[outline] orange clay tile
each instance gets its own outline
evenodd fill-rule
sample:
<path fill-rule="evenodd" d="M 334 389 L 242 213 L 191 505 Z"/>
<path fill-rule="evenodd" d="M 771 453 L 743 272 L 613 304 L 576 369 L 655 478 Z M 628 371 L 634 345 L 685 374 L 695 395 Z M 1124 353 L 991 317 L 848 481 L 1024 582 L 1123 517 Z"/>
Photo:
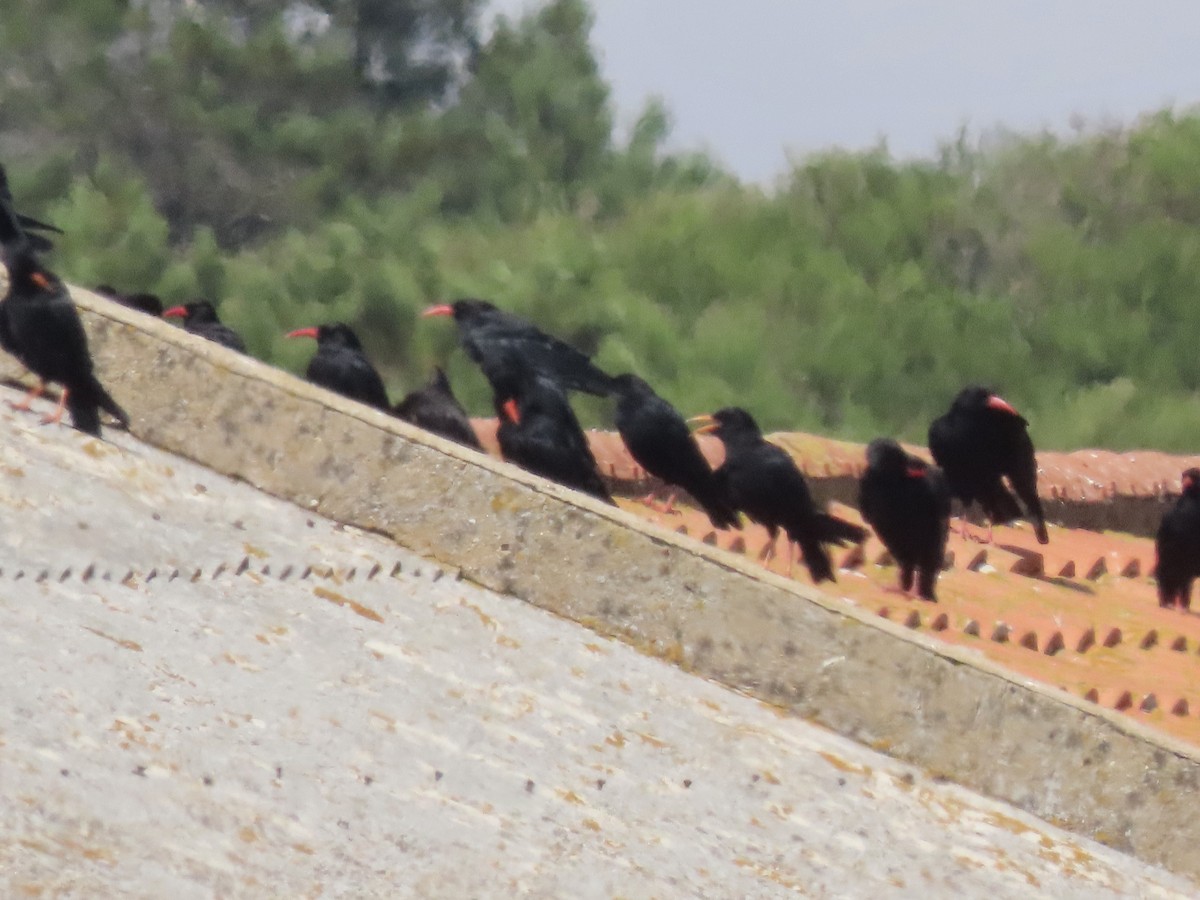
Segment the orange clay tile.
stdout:
<path fill-rule="evenodd" d="M 952 534 L 947 551 L 952 562 L 940 577 L 936 605 L 895 593 L 897 571 L 873 535 L 861 548 L 833 549 L 832 557 L 841 566 L 836 583 L 821 586 L 827 594 L 942 641 L 968 648 L 1023 675 L 1061 688 L 1076 697 L 1130 716 L 1200 746 L 1200 615 L 1159 608 L 1153 579 L 1154 552 L 1152 539 L 1115 531 L 1094 531 L 1051 525 L 1049 545 L 1038 545 L 1029 525 L 995 528 L 993 543 L 983 544 Z M 1148 533 L 1179 486 L 1180 473 L 1200 460 L 1148 451 L 1125 453 L 1089 451 L 1039 454 L 1039 491 L 1049 503 L 1048 514 L 1113 505 L 1120 497 L 1152 504 L 1136 523 L 1118 523 Z M 661 487 L 633 462 L 616 434 L 592 431 L 587 434 L 600 468 L 624 508 L 670 530 L 756 560 L 768 541 L 765 529 L 751 523 L 739 530 L 715 531 L 704 514 L 682 500 L 671 515 L 656 511 L 632 498 Z M 863 446 L 808 435 L 783 434 L 770 437 L 795 457 L 818 491 L 823 481 L 858 477 L 864 462 Z M 787 576 L 787 545 L 780 535 L 769 569 Z M 724 456 L 720 442 L 704 435 L 699 441 L 710 463 L 718 466 Z M 475 420 L 485 446 L 495 453 L 495 421 Z M 835 502 L 830 510 L 852 521 L 862 522 L 855 509 Z M 807 582 L 809 574 L 798 558 L 791 576 Z"/>

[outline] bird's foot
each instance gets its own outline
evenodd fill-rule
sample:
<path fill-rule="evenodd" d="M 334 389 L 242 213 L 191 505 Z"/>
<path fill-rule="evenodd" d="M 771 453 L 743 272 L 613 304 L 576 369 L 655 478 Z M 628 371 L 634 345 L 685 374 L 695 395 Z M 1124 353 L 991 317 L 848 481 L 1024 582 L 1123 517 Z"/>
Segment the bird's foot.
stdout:
<path fill-rule="evenodd" d="M 41 422 L 43 425 L 60 423 L 66 407 L 68 393 L 65 388 L 61 394 L 58 403 L 53 411 L 42 417 Z"/>

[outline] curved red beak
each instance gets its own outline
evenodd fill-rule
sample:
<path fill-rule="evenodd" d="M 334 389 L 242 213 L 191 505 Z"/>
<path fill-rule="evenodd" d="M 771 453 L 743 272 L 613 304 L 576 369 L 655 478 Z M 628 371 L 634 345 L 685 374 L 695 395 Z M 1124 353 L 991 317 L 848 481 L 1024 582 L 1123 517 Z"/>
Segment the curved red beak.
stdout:
<path fill-rule="evenodd" d="M 511 398 L 502 403 L 502 409 L 505 415 L 513 424 L 520 424 L 520 417 L 518 405 L 515 399 Z"/>
<path fill-rule="evenodd" d="M 447 304 L 441 304 L 428 307 L 421 313 L 421 317 L 449 316 L 453 316 L 453 308 Z"/>
<path fill-rule="evenodd" d="M 691 417 L 686 420 L 693 434 L 708 434 L 716 431 L 719 427 L 719 423 L 709 414 L 703 414 Z"/>
<path fill-rule="evenodd" d="M 178 317 L 183 318 L 187 316 L 187 310 L 181 305 L 166 309 L 161 315 L 165 318 Z"/>
<path fill-rule="evenodd" d="M 287 333 L 286 337 L 291 338 L 302 337 L 306 337 L 314 339 L 318 339 L 318 328 L 314 326 L 313 327 L 301 328 Z"/>
<path fill-rule="evenodd" d="M 1006 412 L 1015 416 L 1020 416 L 1014 407 L 998 396 L 990 395 L 986 404 L 990 408 Z"/>

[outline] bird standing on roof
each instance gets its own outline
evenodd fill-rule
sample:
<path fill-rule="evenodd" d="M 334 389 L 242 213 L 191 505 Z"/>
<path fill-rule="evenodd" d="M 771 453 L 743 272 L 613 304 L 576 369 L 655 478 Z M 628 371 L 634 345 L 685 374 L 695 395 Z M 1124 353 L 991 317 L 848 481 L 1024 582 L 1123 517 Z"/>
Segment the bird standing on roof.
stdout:
<path fill-rule="evenodd" d="M 1156 561 L 1155 574 L 1158 587 L 1159 603 L 1161 607 L 1179 606 L 1181 610 L 1189 610 L 1193 580 L 1200 575 L 1200 469 L 1191 468 L 1182 473 L 1182 493 L 1171 508 L 1162 517 L 1156 536 Z"/>
<path fill-rule="evenodd" d="M 594 455 L 562 389 L 551 379 L 527 368 L 514 358 L 504 361 L 492 358 L 486 372 L 494 391 L 494 401 L 499 421 L 497 436 L 503 458 L 535 474 L 567 487 L 587 493 L 606 503 L 616 505 L 599 475 Z"/>
<path fill-rule="evenodd" d="M 233 329 L 221 322 L 213 305 L 208 300 L 198 299 L 182 305 L 171 307 L 161 314 L 166 318 L 181 318 L 186 331 L 241 353 L 246 353 L 246 347 L 243 340 Z"/>
<path fill-rule="evenodd" d="M 385 411 L 391 410 L 383 380 L 368 358 L 355 332 L 345 323 L 330 323 L 319 326 L 297 329 L 287 334 L 288 338 L 307 337 L 317 340 L 317 351 L 309 362 L 306 372 L 306 380 L 351 399 Z"/>
<path fill-rule="evenodd" d="M 944 472 L 952 493 L 968 508 L 977 500 L 990 520 L 987 542 L 991 542 L 991 525 L 1006 523 L 1022 515 L 1021 508 L 1001 479 L 1006 476 L 1027 510 L 1039 543 L 1046 544 L 1049 540 L 1043 511 L 1037 491 L 1037 466 L 1034 447 L 1027 430 L 1027 421 L 1008 403 L 986 388 L 969 385 L 957 395 L 949 411 L 930 425 L 928 436 L 931 455 Z"/>
<path fill-rule="evenodd" d="M 817 509 L 803 475 L 790 455 L 780 448 L 766 441 L 753 417 L 744 409 L 733 407 L 692 419 L 702 423 L 696 433 L 712 433 L 725 444 L 726 460 L 713 474 L 729 502 L 768 530 L 770 538 L 760 557 L 764 562 L 773 556 L 775 539 L 779 529 L 784 529 L 790 541 L 799 544 L 813 581 L 836 580 L 824 543 L 832 543 L 840 546 L 848 542 L 861 543 L 868 535 L 864 529 Z M 791 546 L 789 542 L 789 575 L 792 567 Z"/>
<path fill-rule="evenodd" d="M 616 426 L 632 458 L 649 473 L 670 485 L 679 487 L 691 494 L 703 508 L 716 528 L 725 529 L 740 524 L 737 512 L 723 495 L 708 463 L 701 452 L 683 417 L 671 404 L 655 393 L 646 381 L 634 374 L 624 374 L 612 378 L 612 389 L 617 398 Z M 673 492 L 665 510 L 670 512 L 675 496 Z"/>
<path fill-rule="evenodd" d="M 502 366 L 506 357 L 518 357 L 524 366 L 535 373 L 551 379 L 565 390 L 576 390 L 606 397 L 611 389 L 611 377 L 596 367 L 587 355 L 568 344 L 543 332 L 531 323 L 497 308 L 489 302 L 476 299 L 461 299 L 452 303 L 429 307 L 421 314 L 425 317 L 452 316 L 458 328 L 460 342 L 469 356 L 485 370 Z"/>
<path fill-rule="evenodd" d="M 147 292 L 141 292 L 130 294 L 124 294 L 108 284 L 95 286 L 94 292 L 126 307 L 157 317 L 162 317 L 164 313 L 164 308 L 160 299 L 157 295 Z"/>
<path fill-rule="evenodd" d="M 471 448 L 482 451 L 484 450 L 465 410 L 454 395 L 447 377 L 441 367 L 435 367 L 433 374 L 426 385 L 406 395 L 393 409 L 395 415 L 405 421 Z"/>
<path fill-rule="evenodd" d="M 56 382 L 64 386 L 58 408 L 43 420 L 48 423 L 60 421 L 64 408 L 70 410 L 73 426 L 96 437 L 101 435 L 99 411 L 102 407 L 128 428 L 128 416 L 96 378 L 85 332 L 70 296 L 60 279 L 39 263 L 30 247 L 23 243 L 5 247 L 4 260 L 9 276 L 8 291 L 0 302 L 0 344 L 43 381 L 16 408 L 28 409 L 32 399 L 42 393 L 46 381 Z"/>
<path fill-rule="evenodd" d="M 894 440 L 881 438 L 871 442 L 866 449 L 867 467 L 860 481 L 859 510 L 899 566 L 899 588 L 907 595 L 912 589 L 916 574 L 918 596 L 936 603 L 935 585 L 945 558 L 951 508 L 950 490 L 943 473 L 923 460 L 910 455 Z"/>

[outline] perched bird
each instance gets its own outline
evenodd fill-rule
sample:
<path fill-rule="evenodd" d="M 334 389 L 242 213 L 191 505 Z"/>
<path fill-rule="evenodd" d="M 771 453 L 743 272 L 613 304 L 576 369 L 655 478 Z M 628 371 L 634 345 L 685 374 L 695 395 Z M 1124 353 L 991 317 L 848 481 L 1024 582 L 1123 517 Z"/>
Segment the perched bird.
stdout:
<path fill-rule="evenodd" d="M 385 411 L 390 411 L 390 405 L 382 378 L 368 359 L 358 337 L 348 325 L 340 322 L 294 330 L 286 335 L 290 338 L 307 337 L 317 340 L 317 351 L 308 364 L 305 377 L 311 382 L 349 398 Z"/>
<path fill-rule="evenodd" d="M 70 296 L 59 278 L 42 266 L 28 246 L 5 247 L 5 262 L 9 275 L 9 289 L 0 303 L 0 344 L 43 381 L 17 408 L 27 409 L 34 398 L 42 393 L 45 382 L 57 382 L 63 386 L 59 407 L 45 421 L 60 421 L 64 407 L 70 411 L 73 425 L 80 430 L 99 437 L 101 432 L 99 409 L 103 408 L 128 428 L 129 418 L 96 378 L 85 332 Z"/>
<path fill-rule="evenodd" d="M 956 396 L 949 411 L 930 425 L 928 436 L 930 453 L 944 472 L 952 493 L 968 509 L 974 501 L 979 501 L 992 524 L 1003 524 L 1021 516 L 1021 508 L 1001 480 L 1006 475 L 1033 523 L 1038 542 L 1044 544 L 1049 540 L 1043 511 L 1037 491 L 1037 466 L 1034 447 L 1027 430 L 1027 421 L 1008 403 L 982 386 L 968 386 Z M 991 525 L 985 542 L 991 540 Z"/>
<path fill-rule="evenodd" d="M 482 446 L 466 412 L 454 395 L 447 377 L 441 367 L 435 367 L 433 375 L 426 385 L 406 395 L 393 409 L 394 414 L 405 421 L 474 449 L 482 451 Z"/>
<path fill-rule="evenodd" d="M 244 341 L 234 330 L 220 321 L 215 308 L 209 301 L 200 299 L 172 307 L 162 313 L 164 318 L 182 318 L 185 330 L 191 333 L 241 353 L 247 352 Z"/>
<path fill-rule="evenodd" d="M 94 288 L 94 292 L 129 308 L 143 312 L 156 317 L 162 317 L 164 313 L 164 307 L 159 297 L 153 293 L 141 292 L 130 294 L 124 294 L 111 286 L 106 284 Z"/>
<path fill-rule="evenodd" d="M 421 314 L 425 317 L 438 316 L 452 316 L 458 328 L 460 342 L 470 357 L 484 368 L 502 366 L 505 358 L 512 356 L 520 359 L 523 366 L 552 380 L 566 390 L 577 390 L 606 397 L 611 388 L 611 377 L 594 366 L 587 355 L 566 343 L 545 333 L 527 321 L 500 310 L 486 300 L 462 299 L 449 304 L 429 307 Z"/>
<path fill-rule="evenodd" d="M 799 544 L 814 582 L 836 579 L 823 544 L 844 545 L 847 541 L 861 543 L 868 535 L 864 529 L 817 509 L 803 475 L 789 454 L 765 440 L 756 422 L 746 410 L 734 407 L 692 419 L 702 423 L 696 433 L 712 433 L 725 444 L 726 460 L 713 474 L 731 504 L 768 529 L 770 539 L 760 558 L 764 560 L 771 558 L 778 529 L 783 528 L 791 541 Z"/>
<path fill-rule="evenodd" d="M 38 232 L 47 231 L 62 234 L 61 229 L 28 216 L 16 212 L 5 169 L 0 164 L 0 245 L 8 246 L 22 244 L 37 252 L 45 252 L 53 248 L 51 241 Z"/>
<path fill-rule="evenodd" d="M 596 462 L 586 438 L 563 392 L 555 382 L 512 361 L 498 367 L 493 360 L 487 371 L 495 392 L 494 401 L 499 421 L 497 436 L 503 458 L 526 470 L 614 505 L 614 501 L 599 475 Z"/>
<path fill-rule="evenodd" d="M 949 487 L 941 470 L 906 453 L 895 440 L 880 438 L 871 442 L 866 449 L 867 467 L 860 481 L 859 508 L 863 517 L 872 527 L 900 568 L 900 588 L 906 595 L 911 591 L 916 573 L 919 597 L 936 602 L 935 585 L 944 561 L 949 529 L 951 498 Z"/>
<path fill-rule="evenodd" d="M 672 405 L 655 393 L 646 381 L 634 374 L 623 374 L 612 378 L 613 392 L 617 398 L 616 426 L 630 454 L 636 462 L 652 475 L 691 494 L 703 508 L 716 528 L 723 529 L 739 525 L 738 514 L 721 492 L 708 463 L 702 454 L 683 417 Z M 675 498 L 673 493 L 665 510 L 669 512 Z"/>
<path fill-rule="evenodd" d="M 1155 574 L 1158 587 L 1159 603 L 1161 607 L 1179 606 L 1183 610 L 1189 610 L 1193 580 L 1200 575 L 1200 469 L 1190 468 L 1182 473 L 1182 493 L 1173 506 L 1163 515 L 1156 536 L 1156 563 Z"/>

